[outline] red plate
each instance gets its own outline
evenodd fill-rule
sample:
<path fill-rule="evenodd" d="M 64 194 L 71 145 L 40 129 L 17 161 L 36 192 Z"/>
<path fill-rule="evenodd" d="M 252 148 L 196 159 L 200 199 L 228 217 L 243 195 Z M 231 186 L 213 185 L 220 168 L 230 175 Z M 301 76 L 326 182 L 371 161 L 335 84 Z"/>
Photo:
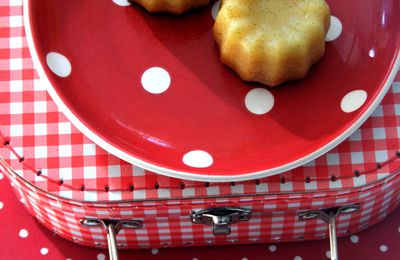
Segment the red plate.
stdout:
<path fill-rule="evenodd" d="M 400 3 L 396 0 L 379 1 L 373 0 L 329 1 L 333 15 L 326 55 L 305 79 L 268 90 L 261 85 L 245 83 L 234 73 L 219 62 L 219 52 L 212 36 L 212 5 L 181 17 L 165 15 L 150 15 L 138 6 L 128 6 L 126 0 L 26 0 L 24 4 L 24 16 L 29 47 L 41 78 L 47 83 L 49 93 L 69 119 L 86 135 L 103 148 L 129 162 L 158 173 L 180 178 L 207 181 L 230 181 L 257 178 L 279 173 L 304 164 L 329 150 L 341 142 L 362 124 L 377 106 L 387 91 L 399 65 L 400 25 Z"/>

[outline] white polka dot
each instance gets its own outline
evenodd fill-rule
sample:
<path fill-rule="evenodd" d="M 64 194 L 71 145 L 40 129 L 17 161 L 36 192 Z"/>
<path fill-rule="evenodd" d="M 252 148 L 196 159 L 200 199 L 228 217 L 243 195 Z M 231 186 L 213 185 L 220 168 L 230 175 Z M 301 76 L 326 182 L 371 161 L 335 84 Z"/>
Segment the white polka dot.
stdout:
<path fill-rule="evenodd" d="M 275 252 L 277 250 L 277 246 L 273 245 L 269 245 L 268 249 L 269 249 L 270 252 Z"/>
<path fill-rule="evenodd" d="M 3 201 L 2 203 L 0 200 L 0 211 L 4 206 Z"/>
<path fill-rule="evenodd" d="M 213 163 L 213 157 L 208 153 L 204 151 L 200 150 L 196 150 L 186 153 L 183 157 L 183 163 L 189 166 L 196 168 L 205 168 L 211 166 Z"/>
<path fill-rule="evenodd" d="M 4 177 L 4 176 L 1 172 L 0 174 L 0 179 L 1 181 Z"/>
<path fill-rule="evenodd" d="M 60 77 L 67 77 L 71 74 L 72 68 L 70 61 L 63 55 L 59 53 L 53 52 L 51 52 L 47 54 L 46 59 L 47 64 L 51 71 L 55 74 Z"/>
<path fill-rule="evenodd" d="M 329 259 L 331 259 L 331 251 L 329 250 L 327 251 L 326 252 L 326 257 Z"/>
<path fill-rule="evenodd" d="M 248 260 L 248 258 L 246 257 L 244 257 L 240 260 Z"/>
<path fill-rule="evenodd" d="M 379 248 L 381 252 L 387 252 L 388 251 L 388 247 L 385 245 L 381 245 Z"/>
<path fill-rule="evenodd" d="M 214 20 L 215 20 L 219 12 L 221 4 L 221 0 L 220 0 L 216 2 L 215 2 L 213 6 L 212 7 L 212 16 Z"/>
<path fill-rule="evenodd" d="M 47 255 L 49 251 L 47 248 L 42 248 L 41 247 L 40 252 L 42 255 Z"/>
<path fill-rule="evenodd" d="M 198 260 L 198 258 L 194 258 L 191 260 Z"/>
<path fill-rule="evenodd" d="M 344 112 L 349 113 L 353 112 L 357 110 L 364 104 L 367 99 L 368 95 L 366 91 L 362 90 L 355 90 L 345 95 L 341 102 L 341 108 Z"/>
<path fill-rule="evenodd" d="M 105 260 L 106 256 L 104 254 L 100 253 L 97 255 L 97 260 Z"/>
<path fill-rule="evenodd" d="M 128 6 L 131 4 L 126 0 L 112 0 L 114 3 L 120 6 Z"/>
<path fill-rule="evenodd" d="M 21 238 L 25 238 L 28 237 L 28 233 L 29 234 L 27 230 L 26 229 L 22 229 L 19 231 L 19 235 Z"/>
<path fill-rule="evenodd" d="M 245 105 L 248 110 L 252 113 L 254 114 L 261 115 L 265 114 L 272 110 L 272 109 L 274 105 L 274 97 L 271 92 L 266 89 L 262 88 L 256 88 L 250 91 L 249 91 L 245 98 Z"/>
<path fill-rule="evenodd" d="M 24 198 L 21 198 L 20 201 L 22 204 L 26 204 L 24 203 L 26 202 Z"/>
<path fill-rule="evenodd" d="M 141 81 L 143 88 L 147 91 L 153 94 L 159 94 L 165 92 L 169 87 L 171 83 L 171 78 L 169 74 L 165 69 L 158 67 L 152 67 L 144 72 L 142 76 Z"/>
<path fill-rule="evenodd" d="M 341 21 L 336 17 L 335 16 L 331 16 L 331 22 L 330 27 L 327 33 L 325 40 L 329 42 L 329 41 L 333 41 L 337 39 L 341 34 L 343 29 Z"/>
<path fill-rule="evenodd" d="M 294 260 L 302 260 L 302 257 L 300 256 L 296 256 L 295 255 Z"/>
<path fill-rule="evenodd" d="M 372 58 L 374 58 L 376 56 L 376 52 L 374 48 L 372 48 L 369 52 L 369 56 Z"/>
<path fill-rule="evenodd" d="M 154 255 L 158 254 L 159 250 L 154 248 L 155 249 L 151 249 L 151 253 Z"/>
<path fill-rule="evenodd" d="M 356 244 L 357 243 L 359 242 L 359 237 L 356 235 L 352 235 L 350 238 L 351 242 Z"/>

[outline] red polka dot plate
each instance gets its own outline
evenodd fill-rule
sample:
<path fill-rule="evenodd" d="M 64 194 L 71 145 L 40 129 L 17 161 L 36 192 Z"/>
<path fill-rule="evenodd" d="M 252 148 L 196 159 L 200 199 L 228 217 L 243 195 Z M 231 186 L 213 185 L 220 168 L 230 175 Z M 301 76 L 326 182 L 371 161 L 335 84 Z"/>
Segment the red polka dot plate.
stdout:
<path fill-rule="evenodd" d="M 326 38 L 326 55 L 311 71 L 305 79 L 270 89 L 256 83 L 245 83 L 219 61 L 219 52 L 212 35 L 212 29 L 219 2 L 212 1 L 209 6 L 179 17 L 168 15 L 151 15 L 138 6 L 130 6 L 126 0 L 70 0 L 24 0 L 24 16 L 29 48 L 41 78 L 48 86 L 48 92 L 60 108 L 74 125 L 97 144 L 126 161 L 154 172 L 180 178 L 205 181 L 232 181 L 259 178 L 279 173 L 304 164 L 333 148 L 346 138 L 364 122 L 385 95 L 399 66 L 400 25 L 400 3 L 396 0 L 378 1 L 374 0 L 328 1 L 332 12 L 330 30 Z"/>

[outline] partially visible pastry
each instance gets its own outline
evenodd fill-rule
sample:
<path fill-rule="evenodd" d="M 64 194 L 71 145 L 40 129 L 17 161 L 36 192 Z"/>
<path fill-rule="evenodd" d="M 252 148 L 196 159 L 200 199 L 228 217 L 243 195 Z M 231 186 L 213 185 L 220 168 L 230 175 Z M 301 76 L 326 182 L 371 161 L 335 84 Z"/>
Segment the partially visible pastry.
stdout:
<path fill-rule="evenodd" d="M 304 78 L 312 65 L 321 59 L 325 52 L 325 37 L 330 25 L 330 9 L 325 0 L 222 0 L 222 4 L 214 26 L 214 37 L 220 49 L 221 61 L 238 73 L 243 80 L 260 82 L 270 86 L 275 86 L 287 81 Z"/>
<path fill-rule="evenodd" d="M 179 15 L 191 9 L 197 8 L 209 4 L 210 0 L 129 0 L 130 2 L 138 4 L 142 6 L 148 11 L 153 13 L 164 12 Z"/>

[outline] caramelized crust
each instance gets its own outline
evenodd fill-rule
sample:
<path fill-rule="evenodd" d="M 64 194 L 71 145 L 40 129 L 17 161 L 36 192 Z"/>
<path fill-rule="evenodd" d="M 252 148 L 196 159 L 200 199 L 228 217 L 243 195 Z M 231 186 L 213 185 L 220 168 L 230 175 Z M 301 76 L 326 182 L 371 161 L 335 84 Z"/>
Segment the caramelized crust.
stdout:
<path fill-rule="evenodd" d="M 153 13 L 164 12 L 179 15 L 189 10 L 209 4 L 210 0 L 129 0 L 130 2 L 138 4 L 142 6 L 148 11 Z"/>
<path fill-rule="evenodd" d="M 307 74 L 311 66 L 323 57 L 325 50 L 325 37 L 330 25 L 330 9 L 325 0 L 222 0 L 222 5 L 214 26 L 214 37 L 220 49 L 220 54 L 222 62 L 236 71 L 243 80 L 260 82 L 270 86 L 275 86 L 287 81 L 304 78 Z"/>

